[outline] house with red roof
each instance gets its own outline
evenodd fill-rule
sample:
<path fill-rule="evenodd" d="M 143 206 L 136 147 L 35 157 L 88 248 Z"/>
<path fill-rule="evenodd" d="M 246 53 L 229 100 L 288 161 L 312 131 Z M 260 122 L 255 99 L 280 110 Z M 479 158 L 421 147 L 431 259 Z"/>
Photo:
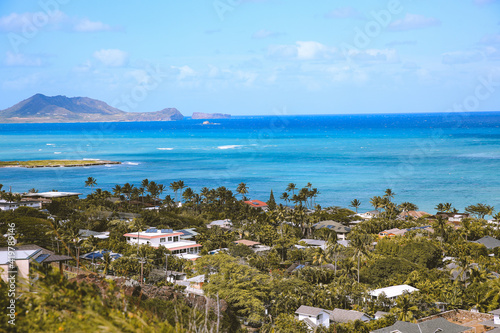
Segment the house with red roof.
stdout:
<path fill-rule="evenodd" d="M 141 245 L 145 244 L 157 248 L 162 245 L 169 250 L 172 254 L 185 259 L 194 260 L 200 257 L 199 255 L 202 245 L 198 244 L 194 241 L 185 240 L 181 237 L 185 234 L 181 232 L 176 232 L 171 229 L 164 229 L 150 228 L 145 231 L 128 233 L 123 235 L 125 236 L 128 243 L 132 245 Z"/>
<path fill-rule="evenodd" d="M 267 210 L 268 204 L 264 202 L 259 200 L 251 200 L 247 201 L 243 201 L 247 204 L 255 208 L 262 208 L 263 210 Z"/>

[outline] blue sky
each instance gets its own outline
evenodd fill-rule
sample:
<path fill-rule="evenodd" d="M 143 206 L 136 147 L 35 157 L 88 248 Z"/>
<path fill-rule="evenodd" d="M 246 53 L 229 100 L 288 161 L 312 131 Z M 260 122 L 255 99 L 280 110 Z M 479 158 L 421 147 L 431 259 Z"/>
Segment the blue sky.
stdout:
<path fill-rule="evenodd" d="M 0 109 L 4 109 L 36 93 L 49 95 L 86 96 L 99 99 L 126 111 L 157 111 L 167 107 L 177 107 L 185 116 L 195 112 L 219 112 L 241 115 L 434 112 L 500 110 L 500 0 L 426 1 L 405 0 L 333 1 L 237 0 L 150 1 L 140 4 L 136 1 L 52 0 L 12 1 L 0 3 Z"/>

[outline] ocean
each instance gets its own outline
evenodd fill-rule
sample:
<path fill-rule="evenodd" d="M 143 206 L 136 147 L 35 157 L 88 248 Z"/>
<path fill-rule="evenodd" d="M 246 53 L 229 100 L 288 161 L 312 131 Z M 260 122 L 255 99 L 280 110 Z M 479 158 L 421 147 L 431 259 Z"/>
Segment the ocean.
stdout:
<path fill-rule="evenodd" d="M 411 201 L 421 209 L 434 214 L 434 207 L 441 202 L 450 202 L 461 211 L 469 204 L 484 203 L 500 207 L 500 112 L 479 112 L 473 113 L 323 115 L 311 116 L 270 116 L 236 117 L 232 119 L 209 120 L 216 124 L 202 125 L 203 120 L 187 120 L 172 122 L 39 124 L 0 124 L 1 160 L 66 159 L 99 159 L 120 161 L 124 164 L 75 168 L 0 168 L 0 183 L 16 192 L 23 192 L 35 187 L 40 191 L 73 191 L 87 194 L 91 191 L 83 185 L 88 176 L 96 178 L 98 187 L 110 191 L 115 184 L 133 183 L 138 186 L 144 177 L 167 186 L 174 181 L 181 180 L 196 191 L 205 186 L 210 188 L 224 186 L 234 191 L 239 183 L 245 182 L 249 188 L 249 198 L 267 201 L 272 188 L 277 200 L 291 181 L 301 188 L 309 182 L 321 192 L 315 201 L 323 206 L 348 206 L 353 199 L 361 200 L 360 211 L 371 210 L 370 197 L 383 194 L 388 187 L 396 193 L 395 202 Z M 169 189 L 164 195 L 173 193 Z"/>

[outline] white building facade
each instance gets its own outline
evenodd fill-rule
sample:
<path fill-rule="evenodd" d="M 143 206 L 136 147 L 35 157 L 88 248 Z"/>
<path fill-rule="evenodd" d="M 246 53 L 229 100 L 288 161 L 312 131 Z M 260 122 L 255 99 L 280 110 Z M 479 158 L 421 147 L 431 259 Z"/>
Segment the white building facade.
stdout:
<path fill-rule="evenodd" d="M 175 232 L 171 229 L 162 229 L 150 228 L 145 231 L 128 233 L 123 236 L 126 238 L 128 244 L 135 245 L 148 245 L 156 248 L 162 246 L 168 249 L 173 254 L 186 259 L 194 259 L 198 258 L 202 246 L 194 241 L 185 240 L 180 237 L 184 234 L 181 232 Z"/>

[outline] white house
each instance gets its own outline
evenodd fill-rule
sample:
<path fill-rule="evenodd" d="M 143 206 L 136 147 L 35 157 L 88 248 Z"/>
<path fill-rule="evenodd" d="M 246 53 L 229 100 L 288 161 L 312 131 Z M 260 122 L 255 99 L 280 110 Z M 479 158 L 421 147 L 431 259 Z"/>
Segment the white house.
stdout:
<path fill-rule="evenodd" d="M 330 321 L 330 317 L 329 312 L 323 309 L 309 306 L 301 305 L 295 312 L 298 316 L 298 320 L 304 321 L 307 325 L 313 329 L 321 325 L 325 327 L 329 327 Z"/>
<path fill-rule="evenodd" d="M 207 229 L 208 227 L 209 229 L 214 226 L 215 226 L 226 229 L 231 229 L 233 225 L 230 219 L 225 219 L 223 220 L 219 220 L 213 221 L 207 225 Z"/>
<path fill-rule="evenodd" d="M 37 209 L 41 209 L 43 204 L 39 201 L 32 201 L 26 200 L 11 202 L 9 202 L 5 200 L 0 200 L 0 209 L 1 211 L 5 211 L 14 210 L 20 207 L 29 207 Z"/>
<path fill-rule="evenodd" d="M 163 246 L 169 250 L 176 256 L 191 260 L 194 260 L 200 257 L 199 254 L 202 246 L 194 241 L 185 240 L 180 237 L 184 234 L 181 232 L 175 232 L 171 229 L 162 229 L 150 228 L 145 231 L 128 233 L 124 235 L 128 243 L 132 245 L 140 245 L 145 244 L 156 248 L 160 246 Z"/>
<path fill-rule="evenodd" d="M 419 289 L 413 287 L 408 285 L 399 285 L 382 288 L 373 290 L 369 293 L 372 297 L 377 298 L 384 293 L 387 298 L 391 299 L 395 299 L 400 296 L 405 292 L 411 293 L 415 291 L 418 291 Z"/>

